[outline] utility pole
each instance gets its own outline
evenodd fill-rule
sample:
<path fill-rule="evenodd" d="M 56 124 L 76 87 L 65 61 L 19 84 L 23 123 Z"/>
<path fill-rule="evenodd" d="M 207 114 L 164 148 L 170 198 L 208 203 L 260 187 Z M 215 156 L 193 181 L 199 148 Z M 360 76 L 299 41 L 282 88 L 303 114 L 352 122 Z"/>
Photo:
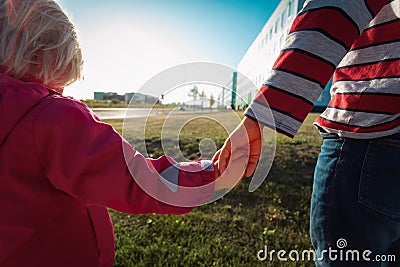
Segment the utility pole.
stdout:
<path fill-rule="evenodd" d="M 237 87 L 237 72 L 233 72 L 232 87 L 232 99 L 231 104 L 234 106 L 236 106 Z"/>

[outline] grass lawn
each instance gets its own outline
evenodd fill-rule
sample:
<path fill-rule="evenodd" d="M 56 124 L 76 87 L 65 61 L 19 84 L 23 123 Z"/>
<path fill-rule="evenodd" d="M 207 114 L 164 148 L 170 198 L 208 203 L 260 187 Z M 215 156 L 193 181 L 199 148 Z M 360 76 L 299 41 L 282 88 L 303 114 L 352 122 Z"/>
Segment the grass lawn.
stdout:
<path fill-rule="evenodd" d="M 315 266 L 311 261 L 296 261 L 279 262 L 275 254 L 274 260 L 261 262 L 257 258 L 257 252 L 267 245 L 269 251 L 274 250 L 299 251 L 312 249 L 309 237 L 309 205 L 312 187 L 312 176 L 321 143 L 318 133 L 312 125 L 312 121 L 316 118 L 317 114 L 310 114 L 296 137 L 292 140 L 282 135 L 277 135 L 277 150 L 272 168 L 267 178 L 261 187 L 252 194 L 247 191 L 249 181 L 245 181 L 223 198 L 211 204 L 197 208 L 187 215 L 159 215 L 155 214 L 139 215 L 128 215 L 110 210 L 115 229 L 116 245 L 115 266 Z M 222 145 L 227 134 L 218 123 L 211 123 L 205 119 L 199 119 L 185 125 L 179 134 L 179 146 L 183 154 L 189 158 L 199 157 L 198 142 L 204 138 L 212 138 L 218 147 Z M 156 157 L 161 156 L 160 133 L 165 117 L 153 117 L 145 128 L 142 122 L 129 122 L 124 131 L 131 126 L 127 139 L 141 152 L 140 143 L 144 143 L 149 156 Z M 107 121 L 113 125 L 117 131 L 122 132 L 122 120 Z M 147 134 L 142 137 L 144 128 Z"/>

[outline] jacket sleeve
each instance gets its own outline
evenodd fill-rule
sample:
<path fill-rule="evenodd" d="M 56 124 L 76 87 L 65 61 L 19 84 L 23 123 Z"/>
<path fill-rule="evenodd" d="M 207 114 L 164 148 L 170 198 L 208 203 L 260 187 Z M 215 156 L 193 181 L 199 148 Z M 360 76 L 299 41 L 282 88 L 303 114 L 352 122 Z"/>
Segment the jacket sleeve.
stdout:
<path fill-rule="evenodd" d="M 370 1 L 366 0 L 339 0 L 335 1 L 325 0 L 308 0 L 295 19 L 285 43 L 268 77 L 253 100 L 245 115 L 288 136 L 293 137 L 312 108 L 340 62 L 368 24 L 389 1 L 385 0 Z"/>
<path fill-rule="evenodd" d="M 77 101 L 63 98 L 46 100 L 45 106 L 36 119 L 34 126 L 34 136 L 37 148 L 37 152 L 45 175 L 55 188 L 63 191 L 78 200 L 88 204 L 105 206 L 123 212 L 136 214 L 145 213 L 162 213 L 179 214 L 188 212 L 196 206 L 203 204 L 210 199 L 214 189 L 212 182 L 215 178 L 214 171 L 205 170 L 199 162 L 188 163 L 192 169 L 188 171 L 179 169 L 179 185 L 178 190 L 172 190 L 168 183 L 169 177 L 164 177 L 159 174 L 177 163 L 165 156 L 158 159 L 148 159 L 133 149 L 110 125 L 103 123 L 83 104 Z"/>

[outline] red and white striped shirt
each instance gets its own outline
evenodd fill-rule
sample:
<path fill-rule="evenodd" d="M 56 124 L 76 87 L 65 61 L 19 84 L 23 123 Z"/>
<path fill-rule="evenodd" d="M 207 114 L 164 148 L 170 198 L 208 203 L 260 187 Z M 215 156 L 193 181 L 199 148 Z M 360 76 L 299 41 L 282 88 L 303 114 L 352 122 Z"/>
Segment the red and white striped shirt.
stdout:
<path fill-rule="evenodd" d="M 294 21 L 286 42 L 268 77 L 246 112 L 246 115 L 289 136 L 294 136 L 333 74 L 333 84 L 331 88 L 332 98 L 327 108 L 315 122 L 316 125 L 328 132 L 351 138 L 373 138 L 386 136 L 400 132 L 400 0 L 308 0 Z"/>

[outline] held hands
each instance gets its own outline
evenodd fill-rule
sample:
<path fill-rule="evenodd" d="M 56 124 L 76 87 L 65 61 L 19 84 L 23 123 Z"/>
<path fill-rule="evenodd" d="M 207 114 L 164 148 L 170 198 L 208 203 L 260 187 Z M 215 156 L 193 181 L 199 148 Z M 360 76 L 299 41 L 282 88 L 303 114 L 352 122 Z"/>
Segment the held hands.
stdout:
<path fill-rule="evenodd" d="M 223 189 L 232 188 L 240 182 L 244 176 L 251 176 L 254 172 L 257 166 L 258 160 L 260 156 L 262 148 L 262 126 L 255 121 L 245 117 L 235 130 L 230 135 L 221 149 L 214 155 L 213 160 L 216 170 L 216 176 L 221 178 L 216 179 L 216 190 Z"/>

